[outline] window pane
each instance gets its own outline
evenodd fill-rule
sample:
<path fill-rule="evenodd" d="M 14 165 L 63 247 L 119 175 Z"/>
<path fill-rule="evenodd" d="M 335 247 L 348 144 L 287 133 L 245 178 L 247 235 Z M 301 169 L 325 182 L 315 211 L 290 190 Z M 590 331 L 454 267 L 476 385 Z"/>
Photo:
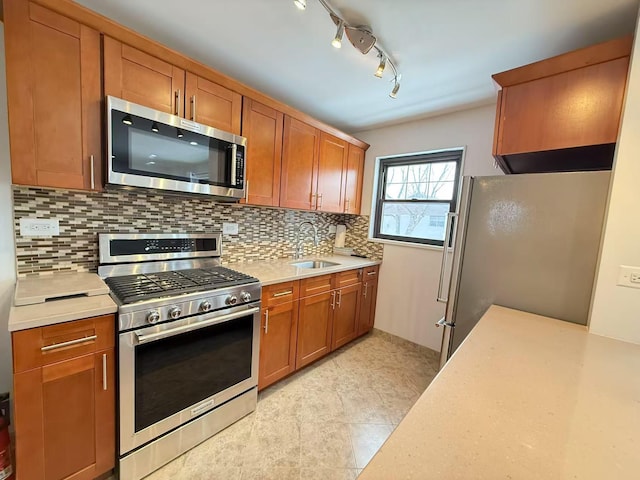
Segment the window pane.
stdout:
<path fill-rule="evenodd" d="M 406 203 L 386 203 L 383 205 L 380 229 L 380 233 L 384 235 L 396 236 L 443 241 L 445 236 L 445 231 L 446 217 L 450 208 L 450 203 L 416 203 L 408 202 Z"/>
<path fill-rule="evenodd" d="M 449 200 L 453 198 L 456 162 L 440 162 L 438 163 L 430 163 L 390 166 L 387 170 L 385 200 Z"/>

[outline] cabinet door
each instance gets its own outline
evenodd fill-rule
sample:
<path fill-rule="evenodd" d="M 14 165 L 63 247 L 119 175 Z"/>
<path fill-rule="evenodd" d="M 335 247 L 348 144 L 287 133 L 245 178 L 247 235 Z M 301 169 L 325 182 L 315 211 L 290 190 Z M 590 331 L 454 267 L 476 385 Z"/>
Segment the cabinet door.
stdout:
<path fill-rule="evenodd" d="M 22 1 L 9 1 L 4 3 L 8 105 L 13 183 L 27 185 L 77 189 L 97 189 L 101 187 L 101 116 L 100 37 L 98 32 L 33 3 Z"/>
<path fill-rule="evenodd" d="M 500 155 L 552 150 L 590 145 L 616 143 L 629 64 L 629 56 L 508 87 L 502 90 L 500 128 L 496 148 Z"/>
<path fill-rule="evenodd" d="M 378 283 L 376 278 L 372 280 L 367 280 L 364 282 L 362 290 L 361 305 L 358 324 L 358 336 L 368 332 L 373 328 L 375 316 L 375 311 L 377 292 L 377 287 Z"/>
<path fill-rule="evenodd" d="M 296 370 L 322 357 L 330 352 L 332 328 L 332 315 L 335 302 L 335 291 L 303 298 L 299 302 L 299 314 L 296 361 Z"/>
<path fill-rule="evenodd" d="M 298 302 L 296 301 L 262 309 L 262 325 L 260 349 L 260 359 L 258 388 L 262 389 L 286 376 L 295 370 L 295 361 L 298 319 Z"/>
<path fill-rule="evenodd" d="M 312 210 L 316 208 L 317 200 L 315 196 L 315 187 L 317 183 L 317 168 L 320 134 L 318 129 L 285 115 L 280 198 L 280 206 L 284 207 L 307 210 Z"/>
<path fill-rule="evenodd" d="M 138 104 L 174 115 L 184 116 L 184 92 L 185 74 L 184 70 L 109 37 L 104 36 L 104 86 L 105 94 L 117 97 Z"/>
<path fill-rule="evenodd" d="M 350 214 L 360 214 L 364 166 L 365 151 L 361 148 L 350 144 L 348 150 L 347 165 L 345 173 L 345 191 L 344 212 Z"/>
<path fill-rule="evenodd" d="M 358 318 L 360 311 L 360 301 L 362 285 L 359 283 L 357 284 L 342 288 L 336 291 L 336 304 L 334 312 L 333 324 L 332 347 L 332 351 L 354 339 L 358 333 Z"/>
<path fill-rule="evenodd" d="M 246 163 L 246 185 L 247 196 L 246 203 L 255 205 L 278 206 L 280 197 L 280 180 L 282 156 L 282 150 L 284 115 L 276 110 L 245 97 L 243 107 L 242 135 L 248 139 L 248 149 Z"/>
<path fill-rule="evenodd" d="M 113 468 L 115 461 L 115 400 L 114 349 L 74 358 L 24 372 L 15 374 L 14 379 L 16 431 L 18 440 L 16 453 L 17 467 L 21 478 L 28 478 L 49 480 L 70 479 L 78 480 L 95 478 Z"/>
<path fill-rule="evenodd" d="M 346 171 L 348 142 L 321 131 L 320 140 L 317 182 L 317 210 L 328 212 L 333 212 L 342 213 L 344 210 L 344 190 L 345 186 L 344 175 Z"/>
<path fill-rule="evenodd" d="M 186 75 L 185 116 L 192 120 L 233 134 L 240 135 L 241 129 L 242 105 L 242 96 L 224 87 L 191 73 L 187 71 Z"/>

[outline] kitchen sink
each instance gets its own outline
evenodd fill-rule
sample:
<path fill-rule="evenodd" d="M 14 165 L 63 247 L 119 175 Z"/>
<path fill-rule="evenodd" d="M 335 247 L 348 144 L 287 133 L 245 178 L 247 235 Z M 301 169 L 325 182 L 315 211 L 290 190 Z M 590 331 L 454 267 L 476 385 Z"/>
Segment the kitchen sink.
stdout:
<path fill-rule="evenodd" d="M 339 263 L 317 260 L 309 260 L 305 261 L 300 261 L 291 263 L 290 265 L 300 268 L 313 269 L 317 269 L 340 265 Z"/>

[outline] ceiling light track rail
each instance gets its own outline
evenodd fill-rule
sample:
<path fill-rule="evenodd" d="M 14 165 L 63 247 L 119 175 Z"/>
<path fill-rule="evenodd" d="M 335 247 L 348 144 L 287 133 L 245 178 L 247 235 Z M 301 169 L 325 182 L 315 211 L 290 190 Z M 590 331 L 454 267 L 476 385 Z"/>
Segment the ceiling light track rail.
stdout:
<path fill-rule="evenodd" d="M 379 65 L 373 76 L 381 79 L 387 66 L 390 68 L 393 74 L 393 79 L 391 80 L 394 84 L 393 88 L 389 95 L 390 97 L 396 99 L 400 86 L 401 75 L 398 71 L 397 64 L 377 40 L 372 31 L 371 27 L 362 25 L 354 26 L 350 25 L 341 15 L 338 11 L 325 0 L 317 0 L 329 14 L 332 20 L 336 25 L 337 29 L 336 34 L 331 43 L 335 48 L 341 48 L 343 35 L 346 33 L 347 37 L 354 47 L 363 54 L 367 54 L 374 48 L 379 59 Z M 294 0 L 295 6 L 302 10 L 306 9 L 306 0 Z"/>

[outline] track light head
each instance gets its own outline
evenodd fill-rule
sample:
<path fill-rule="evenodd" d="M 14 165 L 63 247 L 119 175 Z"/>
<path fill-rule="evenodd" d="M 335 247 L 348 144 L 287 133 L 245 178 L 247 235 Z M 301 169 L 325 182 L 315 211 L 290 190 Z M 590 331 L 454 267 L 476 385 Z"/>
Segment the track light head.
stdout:
<path fill-rule="evenodd" d="M 177 129 L 177 133 L 176 131 L 177 138 L 183 138 L 184 136 L 183 132 L 179 129 Z"/>
<path fill-rule="evenodd" d="M 331 43 L 332 46 L 336 48 L 341 48 L 342 36 L 343 38 L 344 30 L 344 21 L 339 19 L 337 31 L 335 37 Z"/>
<path fill-rule="evenodd" d="M 157 123 L 157 122 L 154 121 L 152 124 L 151 129 L 152 132 L 157 133 L 159 132 L 159 127 Z"/>
<path fill-rule="evenodd" d="M 386 56 L 385 56 L 381 53 L 379 53 L 379 56 L 380 60 L 379 65 L 375 73 L 374 72 L 374 76 L 378 78 L 382 78 L 386 65 Z"/>
<path fill-rule="evenodd" d="M 306 0 L 294 0 L 293 2 L 296 7 L 301 10 L 305 10 L 306 8 Z"/>
<path fill-rule="evenodd" d="M 132 117 L 128 114 L 122 119 L 122 123 L 126 125 L 132 125 L 133 123 Z"/>
<path fill-rule="evenodd" d="M 399 80 L 396 77 L 395 82 L 395 84 L 392 90 L 389 95 L 391 98 L 395 99 L 397 98 L 397 94 L 399 90 L 400 86 Z"/>

